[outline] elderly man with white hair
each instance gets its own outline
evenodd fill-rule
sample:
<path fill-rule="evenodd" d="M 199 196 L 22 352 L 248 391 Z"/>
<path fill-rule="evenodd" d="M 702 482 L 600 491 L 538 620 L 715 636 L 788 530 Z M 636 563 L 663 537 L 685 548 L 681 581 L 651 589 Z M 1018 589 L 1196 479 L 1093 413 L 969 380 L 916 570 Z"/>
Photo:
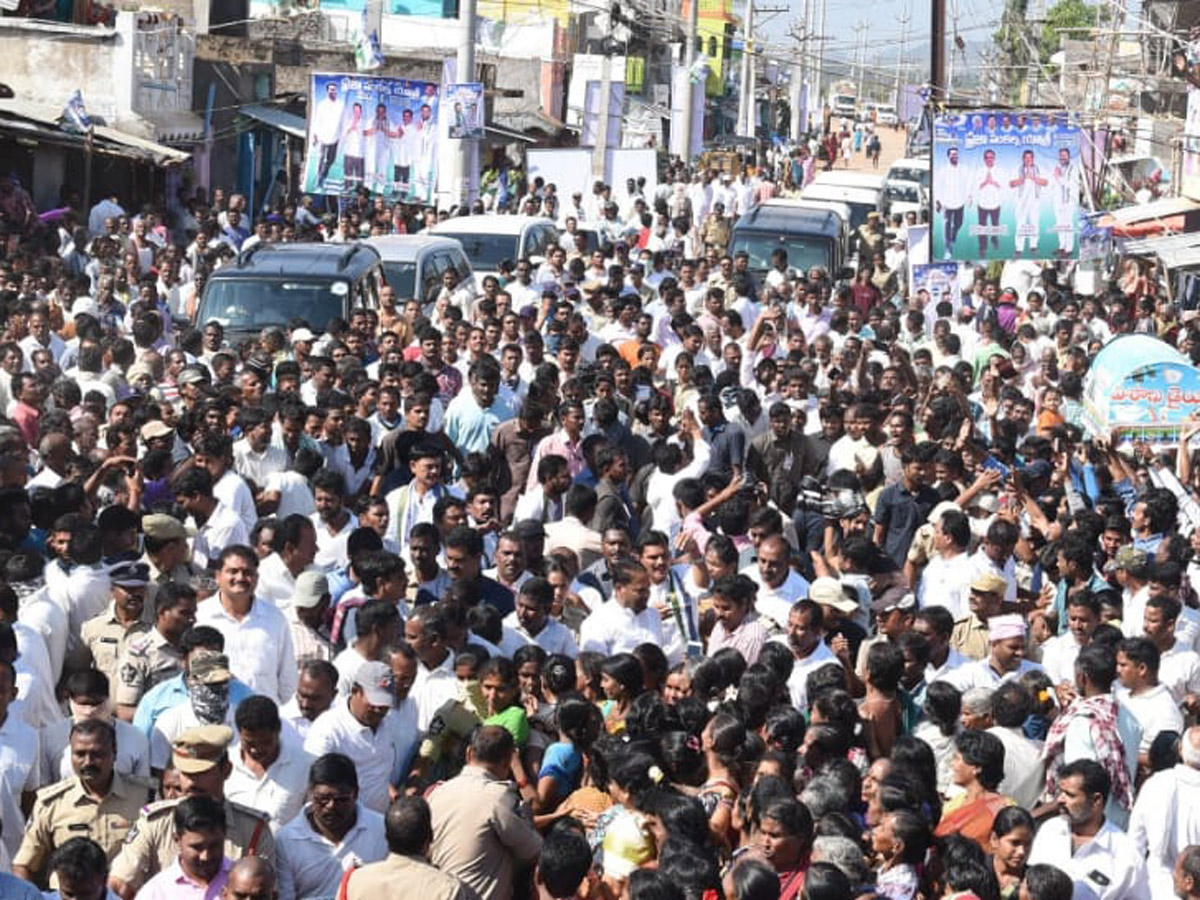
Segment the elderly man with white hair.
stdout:
<path fill-rule="evenodd" d="M 1200 806 L 1193 801 L 1200 793 L 1200 727 L 1191 727 L 1184 733 L 1180 743 L 1181 762 L 1170 769 L 1154 774 L 1144 783 L 1133 807 L 1129 825 L 1129 834 L 1140 853 L 1145 854 L 1151 894 L 1154 899 L 1174 897 L 1173 870 L 1176 860 L 1187 846 L 1200 843 Z"/>

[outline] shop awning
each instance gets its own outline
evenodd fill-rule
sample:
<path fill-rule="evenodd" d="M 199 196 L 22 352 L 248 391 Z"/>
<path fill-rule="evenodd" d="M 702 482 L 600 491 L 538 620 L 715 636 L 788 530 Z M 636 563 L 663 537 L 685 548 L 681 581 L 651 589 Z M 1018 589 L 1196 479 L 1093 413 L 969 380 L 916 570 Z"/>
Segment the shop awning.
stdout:
<path fill-rule="evenodd" d="M 1106 223 L 1102 221 L 1100 224 L 1117 225 L 1130 225 L 1136 223 L 1182 215 L 1200 208 L 1200 203 L 1181 197 L 1173 197 L 1156 200 L 1148 203 L 1131 206 L 1109 212 L 1107 217 L 1113 221 Z"/>
<path fill-rule="evenodd" d="M 13 99 L 0 100 L 0 132 L 35 144 L 41 142 L 83 149 L 86 144 L 84 135 L 63 128 L 59 121 L 61 110 L 52 106 Z M 189 154 L 107 126 L 94 126 L 92 138 L 92 150 L 96 153 L 112 155 L 163 166 L 181 163 L 189 158 Z"/>
<path fill-rule="evenodd" d="M 1121 249 L 1123 253 L 1140 256 L 1157 256 L 1166 268 L 1192 267 L 1200 265 L 1200 232 L 1126 241 Z"/>
<path fill-rule="evenodd" d="M 515 130 L 494 124 L 486 124 L 485 131 L 488 138 L 496 139 L 502 142 L 520 142 L 532 144 L 537 143 L 539 139 Z"/>
<path fill-rule="evenodd" d="M 238 112 L 242 115 L 275 129 L 302 140 L 306 139 L 306 123 L 303 117 L 272 106 L 260 105 L 250 105 L 239 108 Z"/>
<path fill-rule="evenodd" d="M 152 110 L 142 113 L 141 118 L 145 119 L 152 130 L 154 139 L 159 142 L 175 145 L 199 143 L 205 139 L 204 117 L 195 112 L 182 110 Z"/>

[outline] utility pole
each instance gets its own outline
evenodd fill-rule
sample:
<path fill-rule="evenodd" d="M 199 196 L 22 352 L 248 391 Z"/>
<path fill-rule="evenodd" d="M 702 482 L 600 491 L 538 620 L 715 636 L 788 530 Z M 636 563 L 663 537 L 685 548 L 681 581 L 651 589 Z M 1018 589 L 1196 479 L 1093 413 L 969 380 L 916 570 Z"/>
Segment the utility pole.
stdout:
<path fill-rule="evenodd" d="M 456 58 L 456 77 L 459 82 L 474 82 L 476 77 L 475 54 L 476 30 L 476 0 L 460 0 L 459 11 L 459 23 L 462 31 Z M 459 139 L 458 144 L 458 170 L 453 188 L 460 203 L 473 204 L 478 195 L 478 140 Z"/>
<path fill-rule="evenodd" d="M 824 72 L 824 58 L 827 0 L 821 0 L 819 20 L 814 35 L 817 53 L 815 87 L 810 93 L 816 103 L 820 108 L 820 118 L 819 129 L 823 127 L 824 118 L 822 101 Z"/>
<path fill-rule="evenodd" d="M 699 0 L 685 0 L 688 4 L 688 14 L 684 45 L 681 56 L 686 76 L 684 80 L 684 95 L 681 101 L 682 105 L 680 120 L 682 135 L 680 158 L 686 163 L 690 162 L 692 133 L 694 128 L 694 95 L 696 87 L 692 80 L 692 70 L 697 58 L 696 49 L 698 26 L 698 14 Z"/>
<path fill-rule="evenodd" d="M 605 181 L 607 147 L 611 99 L 612 75 L 612 55 L 604 52 L 601 63 L 602 71 L 596 136 L 593 149 L 592 168 L 593 179 Z"/>
<path fill-rule="evenodd" d="M 906 45 L 908 25 L 911 19 L 911 13 L 907 3 L 900 19 L 901 25 L 900 39 L 893 101 L 899 116 L 900 109 L 900 95 Z"/>
<path fill-rule="evenodd" d="M 738 135 L 745 137 L 754 137 L 754 116 L 752 107 L 754 103 L 752 79 L 754 66 L 752 53 L 753 37 L 754 0 L 746 0 L 743 24 L 743 48 L 741 64 L 738 117 Z"/>
<path fill-rule="evenodd" d="M 931 39 L 930 50 L 931 72 L 931 88 L 929 102 L 932 107 L 945 101 L 947 95 L 946 88 L 945 29 L 945 0 L 931 0 Z"/>
<path fill-rule="evenodd" d="M 858 57 L 857 70 L 857 89 L 856 96 L 861 100 L 863 96 L 864 82 L 864 74 L 867 51 L 867 33 L 870 25 L 866 20 L 861 20 L 855 25 L 856 37 L 856 49 Z M 861 34 L 861 41 L 857 36 Z"/>

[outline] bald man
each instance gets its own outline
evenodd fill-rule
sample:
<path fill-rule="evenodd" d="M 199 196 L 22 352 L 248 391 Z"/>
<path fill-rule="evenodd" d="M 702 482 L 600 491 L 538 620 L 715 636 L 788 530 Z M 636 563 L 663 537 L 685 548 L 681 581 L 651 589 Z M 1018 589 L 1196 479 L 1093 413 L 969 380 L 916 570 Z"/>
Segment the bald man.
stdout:
<path fill-rule="evenodd" d="M 786 539 L 779 535 L 772 535 L 763 539 L 759 546 L 757 562 L 743 569 L 741 573 L 751 578 L 757 585 L 756 611 L 774 625 L 776 631 L 781 632 L 786 629 L 789 613 L 796 602 L 808 596 L 809 582 L 791 567 L 791 549 Z"/>
<path fill-rule="evenodd" d="M 261 857 L 249 856 L 238 860 L 230 870 L 227 882 L 221 896 L 223 900 L 275 900 L 278 896 L 275 871 L 271 863 Z"/>

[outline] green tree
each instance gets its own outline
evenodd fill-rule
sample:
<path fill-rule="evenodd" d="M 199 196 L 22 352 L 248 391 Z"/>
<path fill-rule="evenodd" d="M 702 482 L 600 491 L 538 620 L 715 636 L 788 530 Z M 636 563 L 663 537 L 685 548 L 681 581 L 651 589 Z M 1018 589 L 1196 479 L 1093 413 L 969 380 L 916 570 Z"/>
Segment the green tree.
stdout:
<path fill-rule="evenodd" d="M 1064 36 L 1076 39 L 1086 39 L 1088 34 L 1075 29 L 1095 27 L 1098 8 L 1081 0 L 1059 0 L 1046 13 L 1046 17 L 1042 27 L 1040 46 L 1040 58 L 1042 63 L 1048 65 L 1051 57 L 1060 50 Z M 1105 21 L 1110 17 L 1108 8 L 1102 6 L 1100 10 L 1101 21 Z"/>
<path fill-rule="evenodd" d="M 1005 94 L 1010 102 L 1020 102 L 1023 86 L 1027 79 L 1031 55 L 1027 19 L 1029 0 L 1006 0 L 999 28 L 993 35 L 993 40 L 1002 53 L 1005 67 L 1002 79 Z"/>

